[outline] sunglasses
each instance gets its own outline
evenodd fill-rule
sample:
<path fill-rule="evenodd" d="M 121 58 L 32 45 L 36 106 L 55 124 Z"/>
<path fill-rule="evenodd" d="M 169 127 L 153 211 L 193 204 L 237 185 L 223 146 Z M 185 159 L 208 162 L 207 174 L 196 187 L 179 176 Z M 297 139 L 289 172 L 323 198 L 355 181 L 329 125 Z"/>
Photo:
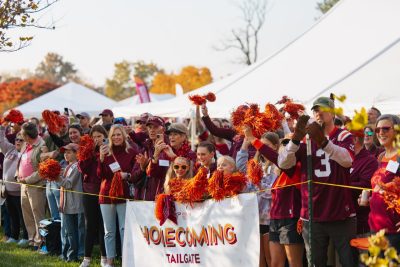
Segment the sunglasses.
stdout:
<path fill-rule="evenodd" d="M 15 141 L 22 142 L 24 141 L 24 139 L 20 139 L 18 138 L 16 139 L 15 140 Z"/>
<path fill-rule="evenodd" d="M 370 131 L 365 131 L 364 134 L 366 136 L 373 136 L 374 132 Z"/>
<path fill-rule="evenodd" d="M 173 166 L 174 170 L 177 170 L 181 168 L 182 170 L 186 170 L 187 168 L 187 166 L 185 165 L 175 165 Z"/>
<path fill-rule="evenodd" d="M 376 127 L 375 129 L 375 133 L 377 133 L 377 134 L 381 132 L 381 129 L 383 133 L 387 133 L 394 127 L 387 126 L 385 127 Z"/>

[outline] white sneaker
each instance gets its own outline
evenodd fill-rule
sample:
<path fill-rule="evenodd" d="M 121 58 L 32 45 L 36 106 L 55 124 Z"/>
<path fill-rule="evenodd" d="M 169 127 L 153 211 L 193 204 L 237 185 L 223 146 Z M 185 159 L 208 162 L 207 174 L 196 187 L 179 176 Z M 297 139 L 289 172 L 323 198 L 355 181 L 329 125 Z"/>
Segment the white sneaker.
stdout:
<path fill-rule="evenodd" d="M 107 267 L 107 259 L 103 258 L 102 257 L 100 264 L 101 267 Z"/>
<path fill-rule="evenodd" d="M 28 246 L 29 244 L 29 240 L 25 239 L 20 239 L 18 243 L 16 244 L 19 246 Z"/>
<path fill-rule="evenodd" d="M 90 260 L 88 259 L 84 259 L 80 265 L 79 267 L 89 267 L 90 265 Z"/>
<path fill-rule="evenodd" d="M 7 243 L 17 243 L 17 240 L 13 238 L 10 237 L 6 242 Z"/>

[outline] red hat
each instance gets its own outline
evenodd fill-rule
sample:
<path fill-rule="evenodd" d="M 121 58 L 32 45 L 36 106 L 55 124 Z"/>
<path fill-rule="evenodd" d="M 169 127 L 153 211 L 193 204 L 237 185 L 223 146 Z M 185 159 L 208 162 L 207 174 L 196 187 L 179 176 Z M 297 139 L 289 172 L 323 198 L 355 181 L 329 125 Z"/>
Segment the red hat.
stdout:
<path fill-rule="evenodd" d="M 140 117 L 135 121 L 138 122 L 147 123 L 148 118 L 153 116 L 149 113 L 144 113 L 140 115 Z"/>
<path fill-rule="evenodd" d="M 153 117 L 149 117 L 147 121 L 146 126 L 150 125 L 151 124 L 157 126 L 163 126 L 164 128 L 165 124 L 164 121 L 161 117 L 155 116 L 151 116 Z"/>
<path fill-rule="evenodd" d="M 114 116 L 113 112 L 109 109 L 104 109 L 99 115 L 99 116 L 108 115 L 109 115 L 113 117 Z"/>
<path fill-rule="evenodd" d="M 63 153 L 67 150 L 72 150 L 76 152 L 78 151 L 79 147 L 79 145 L 74 143 L 70 143 L 60 148 L 60 152 Z"/>

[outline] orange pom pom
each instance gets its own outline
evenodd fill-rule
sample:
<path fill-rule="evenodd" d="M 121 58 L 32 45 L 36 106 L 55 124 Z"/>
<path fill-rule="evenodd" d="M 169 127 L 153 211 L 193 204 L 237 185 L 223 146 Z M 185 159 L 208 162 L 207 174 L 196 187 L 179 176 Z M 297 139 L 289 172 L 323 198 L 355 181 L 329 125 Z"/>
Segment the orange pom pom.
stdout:
<path fill-rule="evenodd" d="M 39 174 L 42 179 L 45 179 L 50 181 L 54 181 L 58 179 L 61 173 L 61 166 L 58 161 L 57 161 L 53 159 L 48 159 L 40 163 L 39 164 Z"/>
<path fill-rule="evenodd" d="M 93 140 L 89 135 L 85 134 L 85 135 L 81 137 L 79 145 L 79 149 L 77 153 L 77 157 L 79 161 L 83 161 L 91 158 L 95 156 L 95 145 Z"/>
<path fill-rule="evenodd" d="M 251 182 L 253 184 L 259 187 L 263 176 L 263 171 L 261 165 L 257 162 L 256 162 L 254 158 L 252 159 L 250 159 L 247 164 L 247 176 Z"/>
<path fill-rule="evenodd" d="M 112 180 L 109 192 L 109 196 L 112 197 L 111 199 L 111 203 L 112 202 L 117 199 L 114 198 L 123 198 L 124 196 L 123 183 L 121 173 L 120 171 L 116 172 L 115 172 L 113 177 Z"/>
<path fill-rule="evenodd" d="M 275 107 L 275 106 L 271 104 L 267 104 L 265 108 L 265 112 L 260 112 L 259 106 L 256 104 L 252 104 L 248 105 L 241 105 L 232 113 L 231 120 L 234 127 L 237 132 L 243 135 L 243 127 L 246 126 L 250 127 L 254 136 L 260 138 L 263 133 L 270 131 L 274 131 L 278 129 L 281 125 L 281 121 L 283 117 Z"/>
<path fill-rule="evenodd" d="M 61 129 L 65 124 L 65 120 L 61 117 L 55 113 L 49 110 L 44 110 L 42 113 L 42 117 L 43 119 L 46 123 L 48 127 L 49 132 L 54 133 L 59 133 Z"/>
<path fill-rule="evenodd" d="M 210 102 L 212 102 L 216 101 L 216 97 L 214 93 L 210 92 L 206 95 L 205 96 L 206 100 Z"/>
<path fill-rule="evenodd" d="M 207 192 L 207 187 L 208 183 L 207 178 L 208 171 L 205 167 L 201 167 L 193 178 L 187 179 L 171 179 L 169 183 L 171 194 L 178 202 L 185 203 L 193 204 L 194 202 L 201 201 Z"/>
<path fill-rule="evenodd" d="M 224 178 L 223 171 L 216 170 L 208 181 L 208 191 L 212 198 L 218 201 L 224 199 L 225 195 L 224 182 Z"/>
<path fill-rule="evenodd" d="M 292 99 L 287 96 L 283 96 L 281 100 L 276 103 L 279 104 L 284 104 L 284 106 L 282 110 L 286 112 L 290 115 L 290 117 L 294 119 L 298 119 L 299 115 L 298 112 L 300 111 L 304 111 L 305 109 L 305 107 L 304 106 L 300 104 L 294 103 Z"/>
<path fill-rule="evenodd" d="M 7 114 L 7 116 L 3 119 L 6 121 L 16 123 L 23 123 L 24 121 L 23 115 L 19 110 L 13 109 Z"/>
<path fill-rule="evenodd" d="M 225 177 L 224 176 L 224 181 L 226 196 L 233 196 L 238 194 L 243 190 L 246 185 L 246 179 L 245 175 L 239 172 L 236 172 L 232 174 Z"/>
<path fill-rule="evenodd" d="M 175 209 L 175 203 L 173 202 L 173 198 L 171 195 L 167 194 L 160 194 L 156 196 L 155 205 L 155 216 L 160 222 L 161 227 L 167 219 L 169 219 L 177 225 L 177 221 Z"/>
<path fill-rule="evenodd" d="M 203 99 L 205 98 L 199 95 L 194 95 L 190 96 L 189 94 L 189 100 L 193 102 L 193 104 L 198 105 L 196 106 L 200 106 L 206 103 L 206 99 Z"/>

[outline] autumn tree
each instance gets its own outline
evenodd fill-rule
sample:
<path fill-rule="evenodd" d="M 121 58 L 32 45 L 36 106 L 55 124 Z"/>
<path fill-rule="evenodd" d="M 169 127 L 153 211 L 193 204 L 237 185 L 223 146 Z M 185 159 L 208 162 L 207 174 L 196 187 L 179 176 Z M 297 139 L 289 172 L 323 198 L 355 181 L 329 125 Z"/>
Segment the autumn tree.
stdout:
<path fill-rule="evenodd" d="M 222 41 L 220 45 L 214 47 L 215 50 L 220 51 L 225 51 L 233 49 L 240 52 L 241 56 L 238 63 L 243 63 L 247 65 L 250 65 L 257 61 L 258 57 L 259 35 L 261 29 L 264 25 L 267 11 L 267 0 L 243 0 L 237 6 L 241 13 L 242 26 L 231 30 L 231 37 L 227 38 L 226 40 Z"/>
<path fill-rule="evenodd" d="M 317 8 L 320 12 L 324 14 L 330 10 L 339 0 L 324 0 L 321 2 L 317 3 Z"/>
<path fill-rule="evenodd" d="M 45 9 L 47 9 L 59 0 L 49 0 L 45 1 L 37 0 L 5 0 L 0 2 L 0 52 L 12 52 L 23 48 L 29 45 L 33 38 L 31 35 L 27 35 L 15 34 L 14 29 L 31 28 L 54 29 L 54 22 L 45 23 L 39 22 L 39 18 Z"/>
<path fill-rule="evenodd" d="M 149 86 L 151 86 L 151 81 L 156 73 L 161 73 L 165 72 L 154 63 L 146 63 L 143 61 L 130 62 L 125 60 L 124 61 L 114 64 L 114 73 L 112 78 L 106 80 L 105 90 L 105 94 L 109 97 L 115 100 L 121 100 L 131 96 L 135 94 L 135 89 L 134 76 L 140 77 Z"/>
<path fill-rule="evenodd" d="M 202 68 L 197 68 L 193 66 L 188 66 L 183 68 L 178 75 L 173 74 L 169 74 L 159 73 L 155 76 L 153 81 L 153 85 L 150 90 L 153 93 L 165 94 L 166 93 L 175 94 L 175 85 L 179 83 L 182 87 L 185 94 L 186 93 L 206 85 L 212 82 L 212 78 L 211 73 L 209 69 L 204 67 Z"/>
<path fill-rule="evenodd" d="M 33 79 L 29 79 L 25 80 L 19 80 L 7 82 L 0 83 L 0 112 L 4 112 L 4 111 L 31 100 L 58 87 L 58 85 L 45 80 Z"/>
<path fill-rule="evenodd" d="M 50 82 L 58 84 L 64 84 L 70 81 L 74 81 L 79 82 L 80 80 L 77 74 L 77 70 L 72 63 L 64 60 L 62 56 L 55 53 L 48 53 L 45 57 L 42 62 L 40 62 L 35 71 L 35 76 L 41 79 L 47 80 Z"/>

